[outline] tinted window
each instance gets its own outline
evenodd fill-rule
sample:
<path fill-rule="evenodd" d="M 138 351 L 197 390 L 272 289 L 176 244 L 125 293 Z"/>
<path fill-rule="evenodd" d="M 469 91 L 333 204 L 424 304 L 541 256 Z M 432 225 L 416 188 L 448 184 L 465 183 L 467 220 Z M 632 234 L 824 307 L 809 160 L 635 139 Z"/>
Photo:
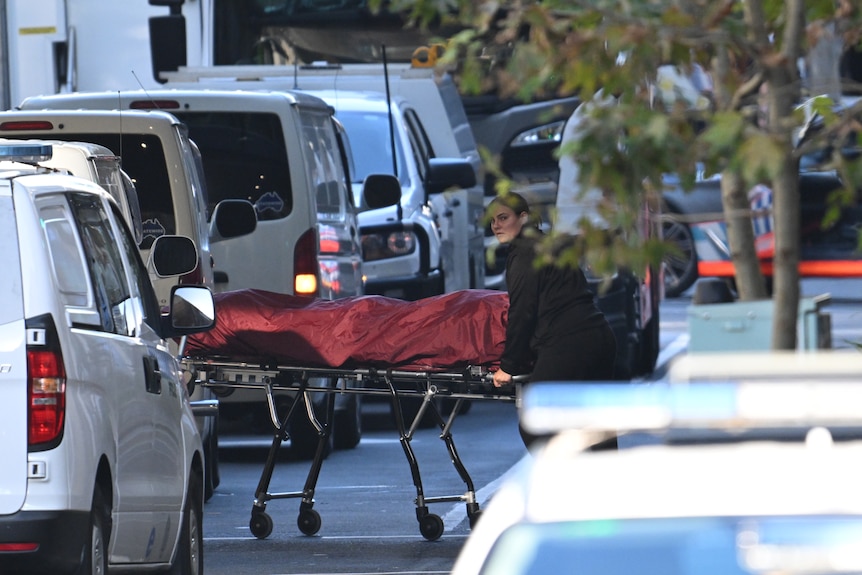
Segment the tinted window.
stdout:
<path fill-rule="evenodd" d="M 120 251 L 119 241 L 98 197 L 85 194 L 70 194 L 70 203 L 75 217 L 85 254 L 93 286 L 96 303 L 104 330 L 124 335 L 132 335 L 135 326 L 133 309 L 130 308 L 131 296 Z"/>
<path fill-rule="evenodd" d="M 140 248 L 148 249 L 156 237 L 167 234 L 172 235 L 176 233 L 175 217 L 170 182 L 163 148 L 160 140 L 156 135 L 87 133 L 83 134 L 61 133 L 52 133 L 50 137 L 70 141 L 92 142 L 106 147 L 121 158 L 122 168 L 133 181 L 137 190 L 143 224 L 144 238 Z"/>
<path fill-rule="evenodd" d="M 308 148 L 306 158 L 316 196 L 317 213 L 319 221 L 337 221 L 344 218 L 347 203 L 348 187 L 347 177 L 342 162 L 342 156 L 331 115 L 307 110 L 302 110 L 300 114 L 303 130 Z"/>
<path fill-rule="evenodd" d="M 187 125 L 190 137 L 200 149 L 207 188 L 208 213 L 212 213 L 213 207 L 222 199 L 246 199 L 255 205 L 259 221 L 285 218 L 292 210 L 292 193 L 285 140 L 279 116 L 268 113 L 215 112 L 203 113 L 173 113 Z"/>
<path fill-rule="evenodd" d="M 89 294 L 85 265 L 82 260 L 74 230 L 64 209 L 58 206 L 53 206 L 40 209 L 40 217 L 51 255 L 55 275 L 62 300 L 65 305 L 78 306 L 86 306 L 89 302 L 88 298 Z"/>

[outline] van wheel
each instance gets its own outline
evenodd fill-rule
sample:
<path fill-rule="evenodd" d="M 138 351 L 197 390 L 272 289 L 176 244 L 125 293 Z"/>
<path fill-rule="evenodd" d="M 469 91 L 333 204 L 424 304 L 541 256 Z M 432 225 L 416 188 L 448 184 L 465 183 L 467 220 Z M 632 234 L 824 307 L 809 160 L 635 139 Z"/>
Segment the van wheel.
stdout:
<path fill-rule="evenodd" d="M 102 494 L 101 488 L 97 485 L 94 490 L 92 505 L 90 515 L 90 535 L 81 566 L 78 572 L 81 575 L 106 575 L 108 571 L 107 545 L 110 537 L 111 523 L 111 511 Z"/>
<path fill-rule="evenodd" d="M 183 515 L 180 538 L 175 556 L 169 574 L 174 575 L 203 575 L 203 569 L 203 478 L 197 473 L 192 473 L 190 479 Z"/>
<path fill-rule="evenodd" d="M 205 463 L 206 467 L 205 480 L 205 501 L 209 501 L 213 495 L 220 482 L 218 442 L 218 416 L 215 416 L 215 420 L 209 433 L 207 439 L 207 444 L 205 447 Z"/>

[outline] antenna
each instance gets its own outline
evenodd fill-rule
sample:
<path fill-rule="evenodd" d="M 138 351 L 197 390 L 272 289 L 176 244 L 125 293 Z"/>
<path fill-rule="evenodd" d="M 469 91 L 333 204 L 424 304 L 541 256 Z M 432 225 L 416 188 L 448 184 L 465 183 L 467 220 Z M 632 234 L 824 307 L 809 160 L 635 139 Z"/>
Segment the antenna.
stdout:
<path fill-rule="evenodd" d="M 386 48 L 385 44 L 381 44 L 385 88 L 389 118 L 389 128 L 390 142 L 392 151 L 393 175 L 398 176 L 397 169 L 397 163 L 394 126 L 392 110 L 392 104 L 390 90 L 390 85 L 388 71 L 388 63 L 386 53 Z"/>
<path fill-rule="evenodd" d="M 397 154 L 392 106 L 388 68 L 388 63 L 386 53 L 386 48 L 385 44 L 381 44 L 382 57 L 384 76 L 385 88 L 388 111 L 390 142 L 392 152 L 393 174 L 398 179 L 397 162 Z M 401 220 L 403 216 L 403 209 L 400 201 L 396 203 L 398 219 Z"/>
<path fill-rule="evenodd" d="M 145 87 L 139 79 L 134 70 L 131 71 L 131 72 L 139 86 L 146 96 L 154 105 L 156 109 L 162 109 L 158 107 L 158 102 L 154 100 L 149 94 Z M 120 93 L 118 90 L 118 95 Z"/>

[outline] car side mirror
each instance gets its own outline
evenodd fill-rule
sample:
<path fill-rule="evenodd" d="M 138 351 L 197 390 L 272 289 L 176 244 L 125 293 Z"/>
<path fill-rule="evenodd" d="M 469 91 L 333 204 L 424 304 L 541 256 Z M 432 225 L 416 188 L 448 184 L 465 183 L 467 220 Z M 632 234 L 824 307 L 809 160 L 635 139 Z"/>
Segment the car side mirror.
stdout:
<path fill-rule="evenodd" d="M 215 324 L 216 315 L 214 298 L 212 292 L 204 286 L 172 286 L 169 311 L 165 323 L 165 337 L 172 337 L 205 331 L 211 329 Z"/>
<path fill-rule="evenodd" d="M 387 174 L 370 174 L 366 178 L 363 184 L 363 207 L 370 210 L 400 204 L 401 198 L 401 184 L 395 176 Z"/>
<path fill-rule="evenodd" d="M 472 164 L 467 160 L 459 158 L 433 158 L 429 160 L 427 193 L 432 194 L 441 193 L 452 187 L 463 188 L 471 188 L 477 184 L 476 174 Z"/>
<path fill-rule="evenodd" d="M 150 273 L 155 272 L 157 277 L 162 278 L 180 276 L 191 272 L 198 266 L 198 253 L 194 242 L 186 236 L 170 235 L 166 235 L 156 238 L 151 247 L 147 268 Z"/>
<path fill-rule="evenodd" d="M 226 199 L 217 204 L 212 215 L 209 233 L 210 241 L 214 243 L 226 239 L 238 237 L 250 234 L 256 229 L 257 219 L 255 206 L 247 200 L 237 199 Z"/>

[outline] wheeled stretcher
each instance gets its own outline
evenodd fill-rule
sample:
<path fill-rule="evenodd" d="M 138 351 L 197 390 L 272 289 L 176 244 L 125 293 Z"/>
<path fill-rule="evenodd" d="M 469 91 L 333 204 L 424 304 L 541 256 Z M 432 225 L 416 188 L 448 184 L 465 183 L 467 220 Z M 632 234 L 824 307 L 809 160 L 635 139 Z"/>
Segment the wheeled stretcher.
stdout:
<path fill-rule="evenodd" d="M 409 465 L 416 492 L 415 509 L 421 535 L 429 540 L 437 540 L 444 532 L 443 518 L 429 511 L 429 503 L 464 502 L 471 528 L 481 514 L 473 482 L 457 451 L 452 434 L 453 424 L 465 401 L 517 401 L 517 384 L 507 389 L 493 388 L 490 372 L 502 348 L 507 304 L 504 293 L 468 290 L 417 302 L 403 302 L 372 296 L 337 302 L 298 301 L 290 296 L 248 290 L 230 295 L 217 294 L 217 333 L 187 340 L 184 350 L 184 367 L 194 376 L 196 384 L 220 389 L 258 389 L 267 403 L 274 435 L 255 493 L 249 529 L 258 539 L 270 536 L 274 522 L 266 510 L 268 502 L 275 499 L 300 498 L 297 524 L 302 534 L 315 535 L 321 527 L 321 519 L 314 507 L 314 495 L 332 428 L 335 394 L 356 394 L 389 398 L 399 439 Z M 431 417 L 439 427 L 451 461 L 467 489 L 462 494 L 427 497 L 411 440 L 423 417 Z M 294 417 L 306 417 L 318 433 L 318 445 L 302 490 L 276 493 L 268 491 L 281 445 L 289 436 L 289 425 Z M 417 351 L 403 344 L 430 313 L 460 324 L 434 328 L 445 333 L 425 333 L 415 339 L 428 342 Z M 396 334 L 398 343 L 389 349 L 384 346 L 378 356 L 368 351 L 364 335 L 376 328 L 375 323 Z M 338 330 L 327 322 L 341 322 L 347 316 L 368 305 L 378 313 L 364 317 L 355 337 L 340 331 L 341 339 L 332 337 Z M 289 406 L 279 414 L 274 394 L 291 390 Z M 445 398 L 454 403 L 448 414 L 442 414 L 434 398 Z M 316 393 L 328 394 L 324 409 L 316 408 L 311 396 Z M 407 418 L 404 402 L 420 402 L 419 408 Z M 313 350 L 304 363 L 295 355 L 303 346 Z M 475 349 L 476 340 L 485 340 L 493 349 Z M 329 381 L 325 388 L 309 384 L 311 379 Z M 449 351 L 427 354 L 427 347 L 442 347 Z M 397 365 L 387 365 L 386 359 L 397 355 Z M 224 353 L 233 346 L 241 357 Z M 312 341 L 321 330 L 327 335 L 319 341 Z M 320 364 L 341 361 L 337 368 Z M 258 358 L 253 357 L 252 346 L 258 346 Z M 471 339 L 469 343 L 457 341 L 463 337 Z M 430 325 L 439 326 L 432 316 Z M 239 318 L 232 315 L 242 308 Z"/>

